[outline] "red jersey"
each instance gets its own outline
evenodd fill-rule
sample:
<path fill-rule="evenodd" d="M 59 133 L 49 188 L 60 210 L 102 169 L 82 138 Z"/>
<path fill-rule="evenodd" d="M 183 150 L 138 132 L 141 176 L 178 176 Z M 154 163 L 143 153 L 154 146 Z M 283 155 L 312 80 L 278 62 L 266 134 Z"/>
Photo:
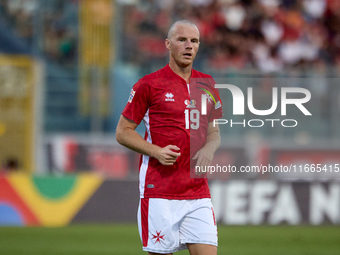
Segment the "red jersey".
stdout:
<path fill-rule="evenodd" d="M 139 175 L 139 186 L 141 198 L 189 199 L 210 198 L 210 194 L 207 178 L 190 178 L 190 165 L 194 166 L 195 162 L 191 159 L 200 148 L 202 148 L 206 142 L 208 123 L 214 120 L 222 117 L 222 109 L 218 93 L 214 88 L 214 82 L 211 76 L 202 73 L 192 69 L 190 85 L 167 65 L 163 68 L 149 75 L 145 76 L 136 83 L 131 91 L 128 102 L 122 113 L 122 115 L 138 124 L 143 120 L 146 128 L 145 136 L 145 140 L 153 144 L 163 147 L 170 145 L 175 145 L 180 148 L 181 155 L 172 166 L 164 166 L 157 159 L 148 156 L 142 155 L 140 164 Z M 206 109 L 205 114 L 202 114 L 201 105 L 202 94 L 206 96 Z"/>

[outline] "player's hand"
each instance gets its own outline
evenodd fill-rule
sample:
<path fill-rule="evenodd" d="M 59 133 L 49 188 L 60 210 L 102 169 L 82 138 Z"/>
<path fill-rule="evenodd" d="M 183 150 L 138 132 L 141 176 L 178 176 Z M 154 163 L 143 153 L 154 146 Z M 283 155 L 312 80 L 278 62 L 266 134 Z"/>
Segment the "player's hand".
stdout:
<path fill-rule="evenodd" d="M 214 153 L 208 147 L 204 147 L 199 150 L 192 159 L 195 160 L 197 159 L 196 166 L 200 166 L 200 169 L 206 169 L 204 168 L 210 166 L 211 163 L 213 159 Z M 200 175 L 206 173 L 204 172 L 196 172 L 197 175 Z"/>
<path fill-rule="evenodd" d="M 155 156 L 162 165 L 168 166 L 173 165 L 181 154 L 180 152 L 175 152 L 180 150 L 180 148 L 174 145 L 169 145 L 167 146 L 162 148 L 158 151 L 156 156 Z"/>

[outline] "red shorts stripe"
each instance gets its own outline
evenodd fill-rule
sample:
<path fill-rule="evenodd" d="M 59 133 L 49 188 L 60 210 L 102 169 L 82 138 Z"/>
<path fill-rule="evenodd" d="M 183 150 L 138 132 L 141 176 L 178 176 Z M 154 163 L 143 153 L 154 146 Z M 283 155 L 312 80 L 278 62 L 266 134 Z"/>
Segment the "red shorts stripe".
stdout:
<path fill-rule="evenodd" d="M 149 233 L 148 227 L 148 223 L 149 205 L 149 199 L 147 198 L 142 198 L 141 201 L 141 217 L 142 233 L 143 247 L 147 247 L 148 243 L 148 231 Z"/>
<path fill-rule="evenodd" d="M 213 215 L 214 225 L 217 226 L 216 221 L 215 215 L 213 207 L 211 207 L 212 213 Z"/>

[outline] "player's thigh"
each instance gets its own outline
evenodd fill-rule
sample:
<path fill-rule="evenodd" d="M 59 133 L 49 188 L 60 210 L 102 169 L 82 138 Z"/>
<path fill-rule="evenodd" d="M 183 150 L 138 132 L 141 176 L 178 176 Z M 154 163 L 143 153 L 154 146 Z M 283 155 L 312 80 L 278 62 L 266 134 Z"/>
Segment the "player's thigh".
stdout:
<path fill-rule="evenodd" d="M 198 244 L 187 244 L 188 249 L 190 253 L 190 255 L 217 255 L 217 247 L 213 245 L 206 244 L 202 244 L 196 243 Z"/>
<path fill-rule="evenodd" d="M 183 208 L 183 201 L 162 199 L 153 198 L 147 199 L 140 199 L 140 205 L 138 211 L 138 224 L 140 236 L 143 244 L 143 250 L 148 252 L 151 254 L 171 254 L 177 251 L 187 248 L 185 244 L 180 243 L 179 223 L 186 211 Z"/>

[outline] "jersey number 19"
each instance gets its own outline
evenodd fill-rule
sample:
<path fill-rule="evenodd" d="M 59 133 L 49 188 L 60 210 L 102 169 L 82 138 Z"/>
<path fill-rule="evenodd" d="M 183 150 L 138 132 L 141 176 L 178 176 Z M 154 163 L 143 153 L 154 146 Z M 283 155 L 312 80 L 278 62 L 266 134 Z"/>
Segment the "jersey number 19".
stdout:
<path fill-rule="evenodd" d="M 200 112 L 196 109 L 192 109 L 190 112 L 189 109 L 187 109 L 183 112 L 185 113 L 185 128 L 187 129 L 192 128 L 190 129 L 195 129 L 195 130 L 199 128 L 200 116 Z M 192 122 L 190 126 L 190 121 Z"/>

